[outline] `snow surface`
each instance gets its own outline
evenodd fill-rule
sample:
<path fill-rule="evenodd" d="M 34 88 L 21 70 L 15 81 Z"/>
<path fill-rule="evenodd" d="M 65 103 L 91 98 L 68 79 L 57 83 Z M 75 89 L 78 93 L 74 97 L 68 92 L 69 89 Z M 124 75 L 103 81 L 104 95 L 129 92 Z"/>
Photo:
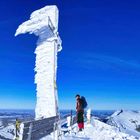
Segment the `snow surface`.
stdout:
<path fill-rule="evenodd" d="M 1 127 L 0 128 L 0 140 L 9 139 L 13 139 L 14 137 L 15 130 L 15 126 L 12 124 L 8 124 L 8 126 L 4 127 L 5 126 Z"/>
<path fill-rule="evenodd" d="M 56 6 L 52 6 L 47 6 L 41 9 L 34 11 L 31 15 L 29 20 L 21 24 L 18 28 L 15 35 L 23 34 L 29 32 L 30 34 L 34 33 L 35 35 L 39 36 L 36 49 L 35 52 L 36 56 L 35 69 L 34 69 L 36 73 L 35 78 L 35 82 L 37 85 L 36 92 L 37 90 L 37 100 L 36 107 L 35 111 L 36 119 L 42 118 L 46 118 L 54 116 L 58 115 L 57 114 L 58 108 L 58 104 L 57 89 L 56 84 L 57 64 L 57 52 L 61 51 L 62 47 L 61 46 L 61 40 L 58 34 L 58 10 Z"/>
<path fill-rule="evenodd" d="M 124 133 L 119 131 L 119 130 L 114 127 L 104 123 L 98 120 L 92 120 L 92 122 L 90 123 L 85 123 L 85 127 L 84 131 L 80 132 L 78 132 L 77 124 L 73 126 L 73 131 L 72 129 L 71 133 L 68 133 L 61 137 L 62 140 L 140 140 L 140 138 L 138 138 L 134 136 L 127 134 Z M 54 140 L 53 134 L 49 136 L 45 137 L 40 140 Z"/>
<path fill-rule="evenodd" d="M 119 125 L 119 121 L 117 121 L 116 120 L 116 125 L 113 126 L 111 125 L 109 125 L 98 120 L 94 117 L 92 117 L 90 123 L 89 122 L 85 122 L 85 127 L 84 131 L 80 132 L 78 132 L 77 124 L 73 125 L 72 128 L 72 129 L 73 130 L 68 133 L 62 134 L 61 138 L 60 136 L 59 138 L 63 140 L 140 140 L 140 137 L 129 131 L 123 132 L 115 126 L 117 126 Z M 5 127 L 2 125 L 0 129 L 0 140 L 3 140 L 2 137 L 4 138 L 4 137 L 9 139 L 13 139 L 13 133 L 15 130 L 15 126 L 11 124 L 7 124 L 9 125 Z M 116 117 L 117 114 L 117 116 L 118 120 L 120 116 L 122 122 L 124 122 L 127 120 L 128 116 L 131 116 L 133 118 L 137 119 L 138 122 L 140 116 L 139 112 L 127 111 L 123 111 L 122 114 L 124 115 L 119 115 L 121 114 L 120 111 L 116 111 L 111 117 Z M 54 139 L 54 135 L 52 132 L 52 134 L 45 137 L 40 140 L 56 140 Z M 134 129 L 135 131 L 135 127 L 131 126 L 133 123 L 131 124 L 130 122 L 129 126 L 131 129 L 132 130 Z M 69 121 L 69 119 L 67 120 L 65 118 L 65 124 L 66 122 L 67 121 Z M 64 121 L 62 121 L 61 126 L 63 122 Z M 71 130 L 71 129 L 67 129 L 70 130 Z M 3 124 L 2 122 L 1 124 Z M 62 129 L 63 131 L 63 128 Z"/>
<path fill-rule="evenodd" d="M 135 129 L 140 128 L 140 112 L 134 111 L 126 111 L 122 110 L 120 111 L 116 111 L 112 116 L 108 117 L 108 119 L 107 123 L 118 128 L 119 131 L 130 134 L 135 136 L 140 137 L 140 132 L 139 132 Z"/>

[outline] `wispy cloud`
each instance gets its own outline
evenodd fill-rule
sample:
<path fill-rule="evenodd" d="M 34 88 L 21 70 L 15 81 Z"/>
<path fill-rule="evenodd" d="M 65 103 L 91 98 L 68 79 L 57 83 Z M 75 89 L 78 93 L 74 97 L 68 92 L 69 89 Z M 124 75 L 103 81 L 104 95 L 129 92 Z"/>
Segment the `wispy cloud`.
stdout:
<path fill-rule="evenodd" d="M 81 66 L 85 68 L 91 69 L 95 67 L 94 66 L 106 69 L 112 68 L 121 69 L 133 69 L 140 70 L 140 64 L 139 62 L 135 60 L 125 59 L 113 56 L 106 55 L 102 54 L 92 53 L 85 53 L 83 54 L 79 57 L 78 58 L 75 62 Z"/>

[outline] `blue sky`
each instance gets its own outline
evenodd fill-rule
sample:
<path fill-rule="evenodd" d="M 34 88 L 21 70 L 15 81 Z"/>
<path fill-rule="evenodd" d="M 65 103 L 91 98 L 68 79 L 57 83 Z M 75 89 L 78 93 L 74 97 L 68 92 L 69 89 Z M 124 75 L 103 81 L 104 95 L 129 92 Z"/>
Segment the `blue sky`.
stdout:
<path fill-rule="evenodd" d="M 17 37 L 14 37 L 15 32 L 19 24 L 27 20 L 32 12 L 47 5 L 56 4 L 59 9 L 59 32 L 63 42 L 63 49 L 58 56 L 58 73 L 57 77 L 59 102 L 59 107 L 62 109 L 70 109 L 75 107 L 75 94 L 78 93 L 86 97 L 89 105 L 92 109 L 139 109 L 140 103 L 140 46 L 140 4 L 139 0 L 88 0 L 84 1 L 78 0 L 64 0 L 60 1 L 56 0 L 11 0 L 1 0 L 0 3 L 0 76 L 0 108 L 4 108 L 31 109 L 35 108 L 36 97 L 35 96 L 34 72 L 35 56 L 34 52 L 36 45 L 37 38 L 33 35 L 21 35 Z"/>

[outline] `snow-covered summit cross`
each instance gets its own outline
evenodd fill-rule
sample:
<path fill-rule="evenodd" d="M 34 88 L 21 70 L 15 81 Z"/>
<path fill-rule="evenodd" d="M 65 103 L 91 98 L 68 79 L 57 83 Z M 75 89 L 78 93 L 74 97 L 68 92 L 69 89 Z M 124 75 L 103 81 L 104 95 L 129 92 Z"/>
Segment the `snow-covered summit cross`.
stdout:
<path fill-rule="evenodd" d="M 37 44 L 37 46 L 35 52 L 36 56 L 35 71 L 36 72 L 35 77 L 35 82 L 37 85 L 37 89 L 36 87 L 37 93 L 37 100 L 35 112 L 36 118 L 37 119 L 42 118 L 40 117 L 46 118 L 51 117 L 57 115 L 58 111 L 58 101 L 56 83 L 57 62 L 57 52 L 62 50 L 61 44 L 61 40 L 58 33 L 58 10 L 56 6 L 55 5 L 53 6 L 47 6 L 41 9 L 34 11 L 31 15 L 29 20 L 21 24 L 18 28 L 15 34 L 15 36 L 26 33 L 34 34 L 39 37 Z"/>

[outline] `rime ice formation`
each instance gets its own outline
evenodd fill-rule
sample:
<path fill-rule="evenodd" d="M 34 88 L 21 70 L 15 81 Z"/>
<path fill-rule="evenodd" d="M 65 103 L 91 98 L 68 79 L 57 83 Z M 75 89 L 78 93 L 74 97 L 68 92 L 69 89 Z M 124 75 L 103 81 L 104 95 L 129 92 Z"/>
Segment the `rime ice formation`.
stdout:
<path fill-rule="evenodd" d="M 37 90 L 37 100 L 35 112 L 36 116 L 36 120 L 37 119 L 42 117 L 45 118 L 57 115 L 58 109 L 58 105 L 57 91 L 56 82 L 57 62 L 57 52 L 61 51 L 62 47 L 61 46 L 61 40 L 58 34 L 58 10 L 56 6 L 47 6 L 43 8 L 35 11 L 31 14 L 30 19 L 21 24 L 18 28 L 15 34 L 15 36 L 26 33 L 34 34 L 39 37 L 37 44 L 37 46 L 35 52 L 36 56 L 35 69 L 36 74 L 35 77 L 35 82 L 37 85 L 36 92 Z"/>
<path fill-rule="evenodd" d="M 90 123 L 91 121 L 91 109 L 88 109 L 87 112 L 86 116 L 87 118 L 87 122 Z"/>

